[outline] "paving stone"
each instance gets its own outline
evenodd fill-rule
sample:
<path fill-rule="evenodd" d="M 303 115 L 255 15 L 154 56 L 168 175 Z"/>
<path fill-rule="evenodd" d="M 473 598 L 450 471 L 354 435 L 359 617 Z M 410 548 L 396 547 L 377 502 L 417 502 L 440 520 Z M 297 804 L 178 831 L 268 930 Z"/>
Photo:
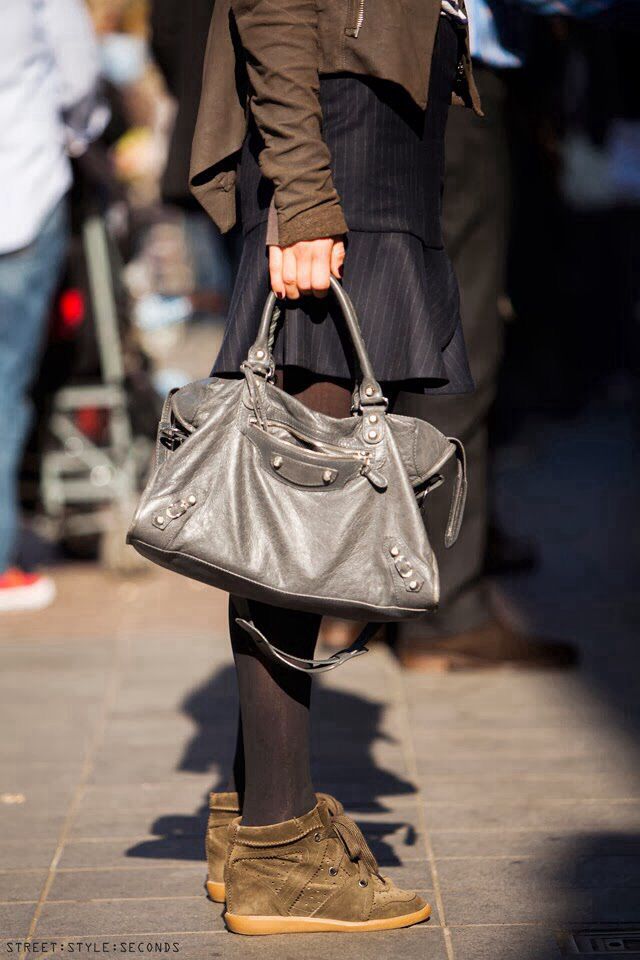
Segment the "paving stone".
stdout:
<path fill-rule="evenodd" d="M 166 932 L 139 935 L 125 933 L 103 939 L 101 935 L 68 938 L 52 937 L 46 938 L 49 944 L 55 943 L 58 954 L 63 944 L 74 943 L 74 953 L 87 956 L 99 950 L 101 954 L 147 956 L 174 956 L 180 960 L 274 960 L 339 960 L 362 957 L 363 941 L 362 935 L 329 936 L 325 934 L 273 936 L 267 938 L 234 936 L 221 927 L 200 933 Z M 408 960 L 447 960 L 441 929 L 428 923 L 407 930 L 367 934 L 366 943 L 373 953 L 387 960 L 390 946 L 394 947 L 393 954 Z"/>
<path fill-rule="evenodd" d="M 184 775 L 184 771 L 181 767 L 187 744 L 179 744 L 170 748 L 139 746 L 130 749 L 117 745 L 106 746 L 97 753 L 95 767 L 90 782 L 97 785 L 166 782 L 172 780 L 180 781 Z M 213 776 L 217 771 L 211 763 L 207 745 L 203 745 L 202 750 L 191 759 L 199 762 L 204 770 L 210 769 Z"/>
<path fill-rule="evenodd" d="M 203 838 L 206 828 L 208 809 L 202 805 L 193 813 L 170 812 L 171 806 L 161 811 L 138 810 L 134 807 L 130 807 L 100 812 L 81 810 L 75 818 L 69 835 L 74 838 L 105 837 L 103 838 L 135 837 L 147 834 L 160 834 L 164 836 L 189 836 Z"/>
<path fill-rule="evenodd" d="M 380 863 L 381 873 L 401 887 L 408 889 L 419 890 L 431 904 L 435 913 L 435 899 L 433 893 L 431 871 L 429 864 L 425 859 L 414 859 L 404 858 L 400 863 Z"/>
<path fill-rule="evenodd" d="M 556 853 L 544 858 L 536 857 L 483 859 L 479 858 L 439 860 L 437 869 L 440 880 L 447 892 L 466 889 L 471 883 L 477 886 L 500 886 L 513 890 L 525 882 L 536 888 L 557 889 L 561 892 L 567 889 L 594 890 L 599 891 L 613 889 L 635 890 L 640 902 L 640 851 L 635 855 L 610 856 L 606 839 L 602 839 L 602 854 L 594 850 L 588 853 L 576 845 L 573 849 L 573 855 L 563 856 Z"/>
<path fill-rule="evenodd" d="M 110 717 L 104 737 L 104 744 L 109 747 L 126 745 L 131 748 L 153 748 L 165 746 L 170 749 L 183 747 L 184 742 L 195 733 L 193 723 L 188 717 L 178 715 L 173 711 L 152 715 L 146 714 L 140 717 L 122 716 Z"/>
<path fill-rule="evenodd" d="M 455 960 L 560 960 L 561 954 L 557 941 L 552 931 L 544 928 L 499 925 L 486 927 L 480 926 L 452 927 L 451 932 Z"/>
<path fill-rule="evenodd" d="M 63 727 L 52 725 L 48 736 L 40 737 L 42 753 L 50 763 L 67 762 L 72 757 L 83 758 L 91 738 L 91 722 L 82 722 L 83 733 L 79 733 L 77 728 L 68 730 Z M 0 747 L 0 763 L 13 764 L 19 764 L 26 753 L 34 736 L 38 736 L 37 731 L 30 732 L 22 730 L 19 737 L 11 738 L 6 738 L 4 746 Z"/>
<path fill-rule="evenodd" d="M 23 938 L 28 933 L 29 927 L 34 911 L 34 904 L 0 904 L 0 935 L 5 938 Z"/>
<path fill-rule="evenodd" d="M 133 808 L 148 813 L 158 813 L 168 810 L 180 810 L 186 813 L 203 805 L 208 799 L 208 793 L 217 786 L 209 773 L 198 776 L 191 773 L 178 783 L 174 781 L 154 783 L 89 785 L 84 792 L 79 810 L 89 816 L 112 814 L 120 810 Z"/>
<path fill-rule="evenodd" d="M 640 782 L 634 774 L 624 778 L 614 773 L 584 776 L 521 776 L 517 778 L 507 777 L 488 779 L 467 779 L 462 772 L 459 776 L 437 777 L 422 776 L 421 781 L 421 790 L 427 801 L 447 801 L 466 800 L 470 798 L 517 799 L 523 796 L 553 800 L 597 800 L 634 799 L 640 801 Z"/>
<path fill-rule="evenodd" d="M 0 805 L 0 849 L 5 842 L 21 836 L 33 841 L 44 839 L 57 838 L 65 822 L 65 812 L 53 814 L 37 806 L 26 804 Z"/>
<path fill-rule="evenodd" d="M 57 839 L 52 837 L 40 840 L 32 840 L 28 838 L 9 838 L 2 841 L 1 855 L 2 859 L 1 863 L 3 870 L 14 869 L 29 869 L 41 867 L 49 867 L 57 845 Z"/>
<path fill-rule="evenodd" d="M 594 775 L 606 775 L 628 781 L 629 758 L 620 750 L 616 753 L 603 751 L 593 754 L 586 749 L 572 755 L 562 752 L 557 755 L 541 753 L 527 755 L 525 746 L 516 743 L 509 749 L 504 748 L 484 753 L 441 751 L 418 757 L 418 768 L 419 780 L 428 783 L 430 778 L 451 777 L 463 771 L 466 778 L 490 781 L 508 778 L 532 777 L 553 779 L 558 776 L 587 777 Z"/>
<path fill-rule="evenodd" d="M 511 727 L 485 729 L 474 727 L 461 727 L 441 731 L 433 740 L 423 760 L 437 759 L 442 755 L 452 755 L 461 758 L 469 756 L 485 757 L 490 763 L 496 757 L 507 757 L 524 755 L 533 759 L 541 759 L 590 757 L 594 761 L 593 768 L 597 771 L 599 760 L 616 762 L 623 766 L 627 753 L 616 729 L 608 727 L 604 729 L 566 724 L 558 727 L 528 727 L 523 729 Z"/>
<path fill-rule="evenodd" d="M 222 927 L 221 906 L 213 904 L 201 896 L 181 899 L 172 898 L 152 900 L 136 899 L 85 902 L 81 901 L 49 902 L 43 907 L 36 933 L 38 937 L 81 936 L 113 937 L 119 939 L 127 935 L 140 934 L 154 934 L 204 931 Z"/>
<path fill-rule="evenodd" d="M 13 871 L 0 871 L 0 902 L 21 901 L 37 901 L 39 897 L 47 875 L 47 870 L 38 870 L 22 871 L 17 870 Z"/>
<path fill-rule="evenodd" d="M 368 933 L 363 941 L 363 934 L 334 936 L 325 934 L 285 935 L 269 937 L 267 942 L 259 943 L 263 938 L 252 938 L 226 935 L 218 948 L 225 960 L 273 960 L 340 960 L 362 958 L 364 954 L 391 960 L 396 957 L 405 960 L 445 960 L 447 955 L 441 930 L 429 921 L 414 928 L 383 933 Z"/>
<path fill-rule="evenodd" d="M 640 889 L 640 849 L 636 851 L 635 855 L 631 853 L 615 855 L 605 836 L 594 847 L 575 863 L 576 882 L 596 888 L 615 888 L 615 887 Z"/>
<path fill-rule="evenodd" d="M 527 797 L 524 789 L 522 799 L 506 800 L 499 798 L 475 798 L 471 801 L 434 801 L 426 803 L 428 827 L 440 830 L 454 829 L 526 829 L 556 831 L 616 831 L 626 830 L 640 834 L 640 800 L 606 801 L 555 800 Z"/>
<path fill-rule="evenodd" d="M 613 921 L 632 921 L 640 918 L 640 887 L 626 889 L 622 876 L 618 877 L 614 869 L 600 878 L 611 883 L 612 889 L 597 883 L 590 883 L 588 874 L 571 861 L 511 860 L 461 860 L 443 861 L 438 864 L 438 875 L 443 893 L 447 922 L 451 924 L 510 923 L 535 923 L 544 918 L 545 923 L 580 922 L 596 922 L 606 917 Z"/>
<path fill-rule="evenodd" d="M 226 946 L 232 935 L 222 928 L 192 934 L 183 932 L 134 933 L 120 932 L 110 935 L 68 936 L 36 936 L 32 941 L 31 956 L 41 956 L 45 960 L 53 960 L 58 956 L 102 957 L 121 957 L 174 958 L 178 960 L 207 960 L 226 956 Z M 14 941 L 13 950 L 17 956 L 17 947 Z M 0 939 L 0 952 L 4 946 Z"/>
<path fill-rule="evenodd" d="M 514 858 L 526 856 L 535 856 L 543 858 L 562 858 L 570 862 L 583 861 L 594 849 L 598 854 L 605 850 L 612 856 L 637 856 L 640 851 L 640 833 L 617 833 L 613 831 L 596 836 L 570 831 L 564 833 L 560 831 L 506 829 L 502 828 L 455 830 L 429 830 L 436 858 L 463 857 L 503 857 Z"/>
<path fill-rule="evenodd" d="M 177 864 L 200 862 L 204 863 L 204 853 L 202 837 L 150 837 L 93 841 L 71 840 L 65 845 L 59 865 L 65 868 L 87 867 L 99 869 L 140 864 L 151 859 L 154 863 Z"/>
<path fill-rule="evenodd" d="M 205 863 L 186 863 L 179 866 L 147 865 L 141 863 L 137 868 L 133 864 L 128 868 L 93 870 L 62 870 L 57 872 L 48 899 L 52 901 L 63 900 L 92 900 L 153 897 L 194 897 L 205 894 L 203 886 L 206 874 Z"/>
<path fill-rule="evenodd" d="M 83 757 L 79 756 L 71 761 L 67 758 L 65 762 L 58 763 L 50 761 L 43 755 L 35 756 L 24 756 L 19 760 L 3 763 L 0 767 L 0 793 L 16 794 L 21 793 L 28 797 L 32 789 L 46 789 L 48 784 L 52 784 L 54 791 L 59 783 L 63 782 L 73 790 L 81 774 Z M 62 803 L 65 808 L 67 803 Z"/>
<path fill-rule="evenodd" d="M 326 767 L 322 771 L 312 762 L 312 771 L 317 789 L 335 796 L 352 809 L 359 809 L 374 804 L 384 807 L 392 805 L 396 799 L 414 797 L 416 790 L 415 784 L 409 779 L 391 772 L 373 768 L 364 776 L 352 776 L 349 767 L 333 768 Z"/>

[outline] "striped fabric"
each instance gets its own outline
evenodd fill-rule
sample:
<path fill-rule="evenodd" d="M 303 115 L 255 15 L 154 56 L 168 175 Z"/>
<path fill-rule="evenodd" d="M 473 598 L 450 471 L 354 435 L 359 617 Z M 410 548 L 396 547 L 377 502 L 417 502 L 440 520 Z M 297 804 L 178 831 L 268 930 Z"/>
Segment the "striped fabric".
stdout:
<path fill-rule="evenodd" d="M 443 248 L 440 221 L 444 158 L 444 133 L 458 57 L 458 33 L 448 18 L 442 18 L 436 39 L 427 111 L 420 111 L 400 89 L 389 83 L 348 75 L 321 77 L 323 133 L 332 155 L 332 173 L 350 226 L 343 282 L 353 300 L 377 376 L 383 381 L 410 381 L 411 389 L 427 392 L 462 393 L 473 389 L 461 330 L 458 289 L 451 265 Z M 256 128 L 251 129 L 243 151 L 240 180 L 242 220 L 245 232 L 244 247 L 221 350 L 213 372 L 235 374 L 253 341 L 269 283 L 265 244 L 267 215 L 273 188 L 261 175 L 257 161 L 261 144 Z M 307 298 L 298 308 L 286 310 L 286 320 L 277 342 L 277 363 L 302 367 L 326 376 L 352 377 L 353 359 L 339 319 L 326 315 L 334 309 L 331 300 L 317 301 Z"/>
<path fill-rule="evenodd" d="M 460 324 L 457 283 L 446 252 L 425 247 L 418 238 L 406 233 L 377 233 L 353 231 L 349 235 L 343 283 L 353 301 L 377 378 L 386 381 L 413 381 L 405 386 L 420 392 L 463 393 L 473 389 Z M 275 354 L 277 364 L 302 367 L 325 376 L 352 378 L 355 371 L 353 355 L 340 317 L 331 299 L 320 301 L 310 300 L 298 309 L 288 309 L 277 339 Z M 222 346 L 213 373 L 236 373 L 255 337 L 268 286 L 268 263 L 265 245 L 266 224 L 259 225 L 246 236 L 229 315 L 237 319 L 228 323 Z"/>

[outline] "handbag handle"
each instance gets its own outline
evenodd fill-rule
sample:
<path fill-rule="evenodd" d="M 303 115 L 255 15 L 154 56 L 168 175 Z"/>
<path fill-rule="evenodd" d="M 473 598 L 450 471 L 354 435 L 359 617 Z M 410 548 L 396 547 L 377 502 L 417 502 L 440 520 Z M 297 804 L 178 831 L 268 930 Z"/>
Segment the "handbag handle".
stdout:
<path fill-rule="evenodd" d="M 362 335 L 356 313 L 352 303 L 342 286 L 334 277 L 330 277 L 331 289 L 339 304 L 357 357 L 361 375 L 361 382 L 356 393 L 356 405 L 381 405 L 386 407 L 387 402 L 383 395 L 380 385 L 376 379 L 373 369 Z M 246 362 L 255 373 L 259 373 L 268 378 L 272 377 L 275 369 L 271 347 L 277 314 L 276 310 L 278 303 L 275 293 L 271 291 L 268 296 L 263 310 L 256 340 L 250 348 Z"/>

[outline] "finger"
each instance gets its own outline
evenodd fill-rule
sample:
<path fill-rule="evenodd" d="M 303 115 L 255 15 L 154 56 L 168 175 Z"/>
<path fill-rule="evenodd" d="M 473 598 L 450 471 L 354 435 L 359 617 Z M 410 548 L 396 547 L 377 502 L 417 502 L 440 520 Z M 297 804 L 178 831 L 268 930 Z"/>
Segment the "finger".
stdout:
<path fill-rule="evenodd" d="M 283 255 L 282 248 L 272 245 L 269 248 L 269 268 L 271 289 L 279 298 L 284 298 L 285 294 L 285 289 L 282 275 Z"/>
<path fill-rule="evenodd" d="M 331 245 L 328 243 L 314 251 L 311 267 L 311 285 L 314 296 L 321 298 L 326 296 L 330 285 L 330 277 Z"/>
<path fill-rule="evenodd" d="M 295 251 L 296 263 L 297 267 L 296 282 L 299 292 L 305 295 L 311 293 L 312 281 L 311 282 L 312 266 L 312 244 L 300 243 L 296 245 Z"/>
<path fill-rule="evenodd" d="M 331 253 L 331 272 L 334 277 L 338 279 L 342 278 L 342 270 L 346 254 L 344 242 L 342 241 L 337 241 L 333 246 Z"/>
<path fill-rule="evenodd" d="M 285 290 L 285 294 L 288 299 L 299 299 L 300 293 L 296 283 L 297 271 L 296 257 L 292 248 L 284 248 L 282 251 L 283 256 L 282 275 Z"/>

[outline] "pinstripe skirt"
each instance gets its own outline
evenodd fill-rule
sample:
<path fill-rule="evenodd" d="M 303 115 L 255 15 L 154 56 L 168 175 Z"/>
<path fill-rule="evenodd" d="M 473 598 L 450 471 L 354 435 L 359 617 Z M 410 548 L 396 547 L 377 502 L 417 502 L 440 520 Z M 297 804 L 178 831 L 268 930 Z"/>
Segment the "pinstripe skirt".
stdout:
<path fill-rule="evenodd" d="M 448 19 L 442 16 L 433 57 L 427 110 L 422 112 L 399 87 L 386 82 L 350 75 L 322 76 L 320 87 L 324 137 L 331 151 L 333 176 L 349 226 L 343 283 L 354 304 L 376 375 L 383 382 L 402 382 L 403 388 L 428 393 L 464 393 L 473 389 L 461 326 L 458 288 L 452 265 L 443 247 L 440 218 L 444 167 L 444 133 L 459 52 L 457 31 Z M 259 170 L 258 157 L 263 145 L 255 126 L 250 126 L 242 153 L 240 171 L 240 197 L 244 243 L 223 340 L 213 374 L 234 375 L 253 342 L 269 284 L 266 238 L 268 209 L 273 191 Z M 310 297 L 286 306 L 275 349 L 277 365 L 300 367 L 325 377 L 354 379 L 356 361 L 332 297 L 320 301 Z"/>

